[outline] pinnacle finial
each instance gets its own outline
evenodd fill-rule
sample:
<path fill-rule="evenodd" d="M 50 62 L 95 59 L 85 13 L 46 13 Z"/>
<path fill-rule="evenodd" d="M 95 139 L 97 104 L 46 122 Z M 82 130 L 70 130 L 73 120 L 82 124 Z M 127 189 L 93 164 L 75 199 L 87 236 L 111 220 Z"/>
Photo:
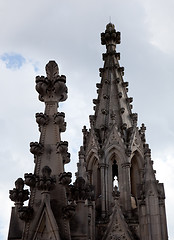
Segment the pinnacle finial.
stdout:
<path fill-rule="evenodd" d="M 110 32 L 115 30 L 115 25 L 110 22 L 106 25 L 106 30 L 110 31 Z"/>
<path fill-rule="evenodd" d="M 48 79 L 51 80 L 57 78 L 59 74 L 59 70 L 58 65 L 55 61 L 51 60 L 53 61 L 49 61 L 45 68 L 47 76 Z"/>
<path fill-rule="evenodd" d="M 68 98 L 67 97 L 66 76 L 62 75 L 60 77 L 59 73 L 59 69 L 57 63 L 54 61 L 49 61 L 45 68 L 46 70 L 47 77 L 41 76 L 37 76 L 36 79 L 36 89 L 39 94 L 39 100 L 46 102 L 61 102 L 66 100 Z"/>
<path fill-rule="evenodd" d="M 106 46 L 109 51 L 108 46 L 112 46 L 111 45 L 115 47 L 117 45 L 115 44 L 120 44 L 120 32 L 116 32 L 115 25 L 111 23 L 109 23 L 106 25 L 106 29 L 105 32 L 101 33 L 101 43 L 102 45 L 106 45 Z"/>

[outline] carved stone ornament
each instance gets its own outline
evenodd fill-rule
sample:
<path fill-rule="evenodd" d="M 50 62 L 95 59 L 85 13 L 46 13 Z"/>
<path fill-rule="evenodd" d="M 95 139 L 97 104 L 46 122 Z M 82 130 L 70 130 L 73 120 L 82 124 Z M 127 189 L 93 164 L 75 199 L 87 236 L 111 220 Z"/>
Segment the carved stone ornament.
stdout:
<path fill-rule="evenodd" d="M 67 88 L 65 82 L 66 84 L 66 77 L 63 75 L 61 75 L 60 77 L 57 63 L 55 61 L 51 61 L 46 65 L 46 69 L 47 77 L 41 76 L 42 77 L 38 76 L 36 78 L 36 89 L 39 94 L 39 100 L 47 102 L 53 101 L 62 102 L 60 101 L 65 101 L 67 98 Z"/>
<path fill-rule="evenodd" d="M 56 180 L 54 176 L 50 177 L 52 176 L 50 176 L 52 171 L 48 166 L 44 166 L 46 167 L 43 167 L 42 172 L 42 176 L 37 176 L 36 179 L 36 188 L 37 186 L 38 190 L 47 191 L 53 190 L 55 187 Z"/>
<path fill-rule="evenodd" d="M 70 172 L 64 172 L 59 175 L 59 180 L 62 185 L 67 186 L 71 183 L 72 173 Z"/>
<path fill-rule="evenodd" d="M 90 115 L 89 118 L 91 126 L 92 125 L 94 125 L 95 121 L 95 116 L 94 115 Z"/>
<path fill-rule="evenodd" d="M 63 163 L 65 164 L 70 162 L 70 153 L 68 153 L 68 142 L 66 141 L 61 141 L 57 143 L 57 153 L 60 153 L 62 155 Z"/>
<path fill-rule="evenodd" d="M 148 144 L 144 144 L 144 156 L 148 158 L 151 158 L 151 149 L 150 149 Z"/>
<path fill-rule="evenodd" d="M 99 103 L 99 99 L 93 99 L 93 104 L 95 104 L 95 105 Z"/>
<path fill-rule="evenodd" d="M 123 77 L 124 75 L 124 67 L 119 67 L 118 70 Z"/>
<path fill-rule="evenodd" d="M 126 130 L 127 128 L 127 124 L 125 123 L 123 123 L 121 127 L 123 129 L 121 130 Z"/>
<path fill-rule="evenodd" d="M 24 188 L 24 182 L 22 178 L 18 178 L 15 182 L 15 187 L 17 188 L 12 188 L 14 189 L 9 191 L 10 196 L 9 194 L 10 199 L 16 203 L 21 203 L 19 204 L 23 205 L 23 202 L 29 199 L 29 191 L 27 190 L 22 189 Z"/>
<path fill-rule="evenodd" d="M 24 206 L 25 207 L 20 207 L 18 210 L 19 218 L 22 220 L 26 221 L 26 222 L 32 219 L 34 211 L 33 212 L 33 208 Z"/>
<path fill-rule="evenodd" d="M 25 179 L 25 183 L 27 186 L 34 187 L 36 183 L 36 176 L 34 174 L 30 173 L 25 173 L 24 177 Z"/>
<path fill-rule="evenodd" d="M 159 199 L 164 200 L 165 199 L 165 195 L 164 188 L 162 183 L 158 183 L 157 185 L 158 195 Z"/>
<path fill-rule="evenodd" d="M 35 155 L 37 156 L 42 154 L 44 150 L 44 148 L 42 144 L 37 142 L 31 142 L 30 145 L 30 152 Z"/>
<path fill-rule="evenodd" d="M 133 122 L 137 122 L 138 120 L 138 114 L 137 113 L 133 113 L 132 112 L 131 117 L 133 121 Z"/>
<path fill-rule="evenodd" d="M 132 150 L 129 148 L 127 148 L 125 152 L 128 157 L 130 157 L 132 153 Z"/>
<path fill-rule="evenodd" d="M 74 183 L 74 184 L 69 186 L 69 190 L 71 190 L 68 192 L 68 196 L 67 196 L 69 201 L 73 201 L 84 200 L 88 199 L 89 201 L 93 201 L 94 199 L 94 187 L 92 185 L 86 184 L 84 179 L 82 177 L 78 177 Z"/>
<path fill-rule="evenodd" d="M 53 119 L 54 117 L 54 123 L 58 125 L 59 126 L 60 132 L 65 132 L 66 128 L 66 122 L 64 121 L 65 115 L 65 113 L 61 112 L 59 114 L 59 112 L 55 114 L 54 113 Z"/>
<path fill-rule="evenodd" d="M 49 116 L 47 114 L 41 113 L 36 113 L 36 121 L 39 125 L 39 127 L 42 126 L 47 125 L 49 121 Z"/>
<path fill-rule="evenodd" d="M 104 33 L 101 33 L 101 43 L 102 45 L 106 45 L 110 43 L 111 42 L 115 43 L 116 44 L 120 44 L 120 32 L 116 32 L 114 24 L 110 23 L 108 25 L 107 23 L 106 29 Z"/>
<path fill-rule="evenodd" d="M 74 216 L 75 212 L 75 207 L 77 207 L 73 204 L 69 204 L 71 205 L 68 205 L 62 208 L 63 218 L 66 219 L 70 219 Z"/>

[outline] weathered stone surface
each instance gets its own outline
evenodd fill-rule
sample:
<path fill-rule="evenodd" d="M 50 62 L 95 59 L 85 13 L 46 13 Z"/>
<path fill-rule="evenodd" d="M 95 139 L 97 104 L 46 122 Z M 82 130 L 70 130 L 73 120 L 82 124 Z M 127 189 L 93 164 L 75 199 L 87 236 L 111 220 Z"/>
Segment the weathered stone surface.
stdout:
<path fill-rule="evenodd" d="M 146 142 L 145 132 L 146 128 L 144 124 L 138 129 L 137 124 L 138 115 L 131 110 L 133 98 L 128 96 L 128 82 L 123 81 L 124 68 L 119 65 L 120 54 L 116 52 L 116 45 L 120 43 L 120 33 L 116 31 L 114 24 L 110 23 L 106 27 L 105 32 L 101 34 L 101 43 L 106 46 L 106 53 L 103 54 L 104 66 L 99 69 L 101 82 L 96 84 L 98 96 L 93 100 L 94 106 L 94 115 L 90 115 L 90 128 L 83 127 L 83 145 L 80 147 L 78 169 L 75 182 L 71 184 L 72 172 L 65 172 L 64 165 L 70 161 L 70 153 L 68 153 L 68 141 L 61 141 L 61 132 L 66 131 L 65 114 L 57 110 L 59 102 L 66 100 L 67 96 L 66 77 L 59 74 L 59 68 L 55 61 L 50 61 L 46 66 L 46 77 L 42 76 L 36 77 L 36 89 L 39 94 L 39 99 L 45 102 L 45 113 L 36 113 L 36 119 L 41 134 L 39 142 L 31 142 L 30 151 L 34 154 L 35 162 L 35 168 L 34 173 L 24 174 L 25 182 L 20 177 L 15 183 L 15 188 L 10 191 L 10 199 L 16 203 L 12 213 L 8 239 L 25 240 L 43 240 L 47 239 L 58 240 L 62 239 L 69 240 L 111 240 L 168 240 L 165 206 L 165 199 L 164 186 L 156 180 L 155 172 L 153 168 L 153 162 L 151 158 L 151 150 Z M 28 190 L 24 190 L 24 183 L 30 187 L 30 195 Z M 23 206 L 24 201 L 29 199 L 28 206 Z"/>

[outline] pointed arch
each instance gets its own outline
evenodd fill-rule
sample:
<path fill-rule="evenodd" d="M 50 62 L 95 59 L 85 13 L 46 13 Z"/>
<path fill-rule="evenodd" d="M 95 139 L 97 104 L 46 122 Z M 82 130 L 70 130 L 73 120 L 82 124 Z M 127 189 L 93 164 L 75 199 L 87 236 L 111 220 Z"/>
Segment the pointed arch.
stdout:
<path fill-rule="evenodd" d="M 95 186 L 95 198 L 97 199 L 101 194 L 101 176 L 99 164 L 99 159 L 97 154 L 97 150 L 92 149 L 88 154 L 86 158 L 87 166 L 88 175 L 89 177 L 89 181 L 91 185 Z"/>
<path fill-rule="evenodd" d="M 124 152 L 123 153 L 123 148 L 122 148 L 119 146 L 111 145 L 113 146 L 108 147 L 106 151 L 106 160 L 109 164 L 109 162 L 112 158 L 113 155 L 115 155 L 119 161 L 119 164 L 121 164 L 125 162 L 126 162 L 126 158 Z"/>
<path fill-rule="evenodd" d="M 98 158 L 97 149 L 91 149 L 86 156 L 86 162 L 87 166 L 86 166 L 88 171 L 93 169 L 92 168 L 92 167 L 94 163 L 95 160 L 96 162 L 96 158 L 98 161 Z"/>

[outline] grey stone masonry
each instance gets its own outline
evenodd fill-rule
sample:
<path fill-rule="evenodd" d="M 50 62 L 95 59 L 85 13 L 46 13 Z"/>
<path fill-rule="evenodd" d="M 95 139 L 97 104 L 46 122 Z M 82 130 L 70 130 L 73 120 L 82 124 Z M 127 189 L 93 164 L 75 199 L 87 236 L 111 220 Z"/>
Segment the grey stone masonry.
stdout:
<path fill-rule="evenodd" d="M 120 55 L 116 50 L 121 41 L 121 35 L 110 22 L 101 36 L 101 43 L 106 46 L 106 51 L 103 55 L 104 66 L 99 69 L 101 80 L 97 85 L 97 97 L 93 100 L 94 106 L 94 114 L 89 116 L 90 128 L 83 127 L 83 142 L 79 152 L 79 159 L 75 182 L 71 183 L 72 173 L 64 171 L 64 165 L 70 163 L 70 154 L 68 150 L 68 141 L 61 141 L 61 133 L 66 131 L 65 113 L 58 111 L 60 102 L 65 101 L 67 97 L 66 77 L 59 74 L 59 69 L 56 61 L 50 61 L 46 66 L 46 76 L 36 76 L 36 90 L 39 95 L 39 100 L 45 103 L 45 113 L 36 113 L 36 120 L 40 133 L 40 139 L 30 143 L 30 151 L 33 155 L 35 167 L 33 173 L 25 173 L 24 179 L 18 178 L 15 183 L 15 187 L 10 192 L 10 198 L 16 206 L 12 208 L 8 239 L 13 240 L 138 240 L 168 240 L 165 206 L 165 197 L 164 186 L 156 178 L 151 157 L 151 150 L 146 141 L 146 128 L 144 124 L 137 126 L 138 114 L 132 112 L 132 97 L 128 96 L 128 82 L 123 81 L 124 69 L 119 63 Z M 24 204 L 28 199 L 28 205 Z"/>

